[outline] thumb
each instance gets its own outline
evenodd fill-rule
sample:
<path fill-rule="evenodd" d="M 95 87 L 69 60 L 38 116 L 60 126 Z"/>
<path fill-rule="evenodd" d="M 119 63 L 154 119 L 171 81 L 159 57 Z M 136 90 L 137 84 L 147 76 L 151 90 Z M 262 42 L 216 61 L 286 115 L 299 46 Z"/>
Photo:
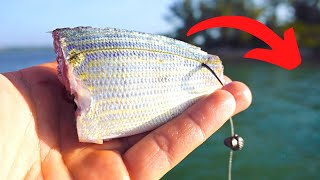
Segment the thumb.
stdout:
<path fill-rule="evenodd" d="M 247 108 L 251 102 L 250 90 L 244 84 L 237 82 L 233 83 L 230 83 L 224 87 L 226 90 L 222 89 L 215 92 L 199 101 L 179 116 L 153 131 L 128 150 L 124 155 L 124 159 L 130 175 L 134 179 L 159 179 L 166 173 L 176 165 L 197 147 L 201 144 L 224 124 L 235 112 L 239 112 Z"/>

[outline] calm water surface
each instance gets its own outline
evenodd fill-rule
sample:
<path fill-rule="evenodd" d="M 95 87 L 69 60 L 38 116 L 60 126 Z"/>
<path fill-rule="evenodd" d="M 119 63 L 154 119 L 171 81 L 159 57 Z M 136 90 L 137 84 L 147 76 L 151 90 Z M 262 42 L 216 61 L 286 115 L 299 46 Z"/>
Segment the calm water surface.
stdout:
<path fill-rule="evenodd" d="M 236 132 L 245 138 L 245 148 L 240 152 L 234 153 L 233 175 L 233 179 L 276 179 L 299 180 L 304 178 L 311 179 L 317 179 L 320 168 L 320 85 L 320 66 L 316 66 L 306 65 L 306 61 L 297 69 L 293 71 L 288 71 L 263 63 L 254 63 L 249 60 L 240 59 L 237 65 L 231 63 L 237 60 L 228 61 L 225 65 L 226 74 L 233 79 L 241 81 L 245 83 L 251 88 L 253 95 L 253 102 L 249 109 L 242 113 L 234 117 Z M 229 124 L 228 123 L 163 178 L 164 179 L 227 179 L 228 150 L 223 144 L 223 139 L 230 134 Z M 10 71 L 37 64 L 54 60 L 55 56 L 52 49 L 30 49 L 28 50 L 12 50 L 0 51 L 0 72 Z"/>

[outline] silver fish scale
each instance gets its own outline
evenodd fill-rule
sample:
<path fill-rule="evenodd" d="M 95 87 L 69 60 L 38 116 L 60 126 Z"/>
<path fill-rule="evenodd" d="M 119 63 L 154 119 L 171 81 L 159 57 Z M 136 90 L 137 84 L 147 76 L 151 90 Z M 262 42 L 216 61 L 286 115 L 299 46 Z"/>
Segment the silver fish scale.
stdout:
<path fill-rule="evenodd" d="M 201 63 L 205 63 L 213 69 L 221 79 L 223 75 L 223 66 L 217 56 L 210 55 L 196 47 L 183 42 L 162 36 L 110 28 L 101 29 L 85 27 L 57 29 L 53 31 L 55 50 L 57 54 L 59 77 L 66 87 L 74 95 L 78 107 L 77 114 L 77 129 L 80 142 L 88 142 L 101 143 L 105 140 L 132 135 L 151 130 L 172 119 L 188 108 L 202 96 L 208 94 L 221 87 L 217 79 L 206 69 L 201 67 Z"/>

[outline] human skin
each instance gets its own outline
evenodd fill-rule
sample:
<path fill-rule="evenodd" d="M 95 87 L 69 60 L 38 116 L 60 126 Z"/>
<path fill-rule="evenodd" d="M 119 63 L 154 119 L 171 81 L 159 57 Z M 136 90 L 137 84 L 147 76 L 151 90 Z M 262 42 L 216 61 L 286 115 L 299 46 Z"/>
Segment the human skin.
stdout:
<path fill-rule="evenodd" d="M 247 86 L 239 82 L 231 82 L 229 78 L 224 78 L 229 83 L 222 88 L 201 99 L 182 114 L 156 129 L 152 131 L 129 137 L 116 139 L 99 144 L 82 143 L 78 141 L 75 124 L 75 105 L 68 99 L 64 86 L 58 81 L 56 70 L 57 63 L 53 62 L 13 72 L 5 73 L 0 76 L 0 158 L 1 165 L 0 172 L 0 179 L 126 179 L 159 179 L 175 166 L 216 131 L 232 116 L 246 109 L 251 103 L 251 93 Z"/>

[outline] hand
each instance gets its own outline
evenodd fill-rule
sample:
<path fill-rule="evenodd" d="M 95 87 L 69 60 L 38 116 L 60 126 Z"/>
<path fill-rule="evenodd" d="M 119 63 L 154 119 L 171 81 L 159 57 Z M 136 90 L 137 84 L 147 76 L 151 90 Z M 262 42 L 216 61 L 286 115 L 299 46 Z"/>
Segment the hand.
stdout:
<path fill-rule="evenodd" d="M 125 179 L 159 179 L 216 131 L 232 116 L 246 109 L 251 102 L 251 92 L 245 85 L 239 82 L 233 82 L 228 84 L 221 89 L 202 99 L 179 116 L 153 131 L 129 137 L 108 141 L 101 145 L 85 143 L 79 143 L 77 137 L 74 116 L 75 106 L 66 97 L 66 93 L 63 86 L 58 80 L 56 70 L 56 63 L 50 63 L 0 75 L 0 141 L 0 157 L 1 161 L 0 178 L 17 179 L 25 178 L 30 179 Z"/>

